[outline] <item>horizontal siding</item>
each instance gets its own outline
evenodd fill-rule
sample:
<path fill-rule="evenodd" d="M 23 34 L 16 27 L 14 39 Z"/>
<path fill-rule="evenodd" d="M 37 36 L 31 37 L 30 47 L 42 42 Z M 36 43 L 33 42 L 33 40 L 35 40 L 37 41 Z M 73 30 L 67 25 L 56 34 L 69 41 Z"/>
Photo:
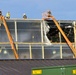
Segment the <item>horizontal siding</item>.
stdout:
<path fill-rule="evenodd" d="M 31 59 L 25 59 L 27 60 L 23 59 L 21 60 L 0 60 L 0 75 L 31 75 L 31 69 L 37 67 L 43 67 L 54 66 L 67 65 L 75 65 L 76 63 L 76 59 L 50 59 L 52 60 L 48 59 L 33 59 L 29 60 Z"/>

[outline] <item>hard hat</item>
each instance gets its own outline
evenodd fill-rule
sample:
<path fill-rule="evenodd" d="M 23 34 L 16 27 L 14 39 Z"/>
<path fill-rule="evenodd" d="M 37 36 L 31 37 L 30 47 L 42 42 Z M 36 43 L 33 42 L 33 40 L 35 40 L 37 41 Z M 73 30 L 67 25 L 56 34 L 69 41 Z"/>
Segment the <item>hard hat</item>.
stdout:
<path fill-rule="evenodd" d="M 49 10 L 46 11 L 50 14 L 51 14 L 51 11 Z"/>

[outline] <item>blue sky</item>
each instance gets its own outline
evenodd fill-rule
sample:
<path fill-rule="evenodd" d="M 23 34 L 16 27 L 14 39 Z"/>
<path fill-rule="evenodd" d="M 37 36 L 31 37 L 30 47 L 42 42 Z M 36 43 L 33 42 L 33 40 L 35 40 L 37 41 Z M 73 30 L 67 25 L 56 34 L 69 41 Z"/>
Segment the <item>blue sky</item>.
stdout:
<path fill-rule="evenodd" d="M 8 11 L 11 13 L 11 18 L 22 18 L 23 13 L 26 13 L 27 17 L 31 19 L 41 19 L 42 15 L 43 12 L 47 10 L 51 10 L 53 15 L 54 15 L 55 18 L 61 20 L 61 19 L 64 20 L 76 20 L 76 0 L 0 0 L 0 10 L 2 10 L 4 17 Z"/>

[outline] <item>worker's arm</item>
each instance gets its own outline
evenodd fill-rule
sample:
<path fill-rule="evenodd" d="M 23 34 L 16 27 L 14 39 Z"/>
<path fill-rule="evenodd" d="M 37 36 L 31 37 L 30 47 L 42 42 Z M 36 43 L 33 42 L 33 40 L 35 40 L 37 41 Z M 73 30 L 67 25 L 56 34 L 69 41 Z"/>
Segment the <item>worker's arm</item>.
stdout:
<path fill-rule="evenodd" d="M 47 16 L 46 18 L 42 18 L 42 20 L 50 20 L 52 17 L 52 19 L 55 18 L 51 15 Z"/>

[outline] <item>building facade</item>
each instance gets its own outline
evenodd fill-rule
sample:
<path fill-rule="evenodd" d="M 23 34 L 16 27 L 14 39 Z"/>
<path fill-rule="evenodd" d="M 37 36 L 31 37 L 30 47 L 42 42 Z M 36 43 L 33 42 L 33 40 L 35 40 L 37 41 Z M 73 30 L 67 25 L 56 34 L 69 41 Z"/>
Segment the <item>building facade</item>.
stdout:
<path fill-rule="evenodd" d="M 40 20 L 33 20 L 29 19 L 31 20 L 15 19 L 8 19 L 10 20 L 6 20 L 7 24 L 8 27 L 11 34 L 16 47 L 17 52 L 19 56 L 19 59 L 63 59 L 70 58 L 68 59 L 74 58 L 74 56 L 71 50 L 67 44 L 65 40 L 61 34 L 58 30 L 53 21 L 52 20 L 48 21 L 48 24 L 50 28 L 49 29 L 49 34 L 46 34 L 47 31 L 45 25 L 47 24 L 44 21 Z M 3 24 L 1 22 L 0 27 L 0 59 L 15 59 L 15 57 L 12 49 L 10 45 L 6 31 Z M 74 31 L 73 20 L 58 20 L 58 22 L 60 25 L 62 29 L 65 33 L 68 38 L 72 43 L 73 45 L 75 44 L 74 41 L 75 43 L 74 36 Z M 46 38 L 47 36 L 49 40 L 51 44 L 50 44 L 47 42 L 46 41 L 47 39 Z"/>

